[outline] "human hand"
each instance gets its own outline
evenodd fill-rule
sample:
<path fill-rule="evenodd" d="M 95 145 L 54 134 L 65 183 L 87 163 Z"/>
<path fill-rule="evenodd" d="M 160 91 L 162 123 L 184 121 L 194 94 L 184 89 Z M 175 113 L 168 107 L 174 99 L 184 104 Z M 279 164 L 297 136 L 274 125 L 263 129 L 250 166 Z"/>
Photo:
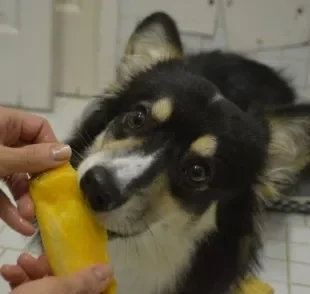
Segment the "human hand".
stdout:
<path fill-rule="evenodd" d="M 10 294 L 37 294 L 41 293 L 48 294 L 56 293 L 61 294 L 74 294 L 79 293 L 94 294 L 98 294 L 104 290 L 110 283 L 113 273 L 112 269 L 107 264 L 100 267 L 100 272 L 98 266 L 92 266 L 74 275 L 63 279 L 52 277 L 50 269 L 45 256 L 43 255 L 36 259 L 28 254 L 24 254 L 19 257 L 16 265 L 4 265 L 1 269 L 1 274 L 10 284 L 13 290 Z"/>
<path fill-rule="evenodd" d="M 34 206 L 29 195 L 29 178 L 28 174 L 34 174 L 63 164 L 68 161 L 71 155 L 71 150 L 69 147 L 59 143 L 48 122 L 43 118 L 35 115 L 12 109 L 0 107 L 0 177 L 6 184 L 10 190 L 18 204 L 17 209 L 0 189 L 0 219 L 2 219 L 11 227 L 15 230 L 24 235 L 31 235 L 36 231 L 30 222 L 34 216 Z"/>
<path fill-rule="evenodd" d="M 0 272 L 2 276 L 10 285 L 12 289 L 13 289 L 22 284 L 28 282 L 35 280 L 41 279 L 44 277 L 53 275 L 49 265 L 45 254 L 41 255 L 38 259 L 33 257 L 27 253 L 22 253 L 17 260 L 17 265 L 2 265 Z"/>

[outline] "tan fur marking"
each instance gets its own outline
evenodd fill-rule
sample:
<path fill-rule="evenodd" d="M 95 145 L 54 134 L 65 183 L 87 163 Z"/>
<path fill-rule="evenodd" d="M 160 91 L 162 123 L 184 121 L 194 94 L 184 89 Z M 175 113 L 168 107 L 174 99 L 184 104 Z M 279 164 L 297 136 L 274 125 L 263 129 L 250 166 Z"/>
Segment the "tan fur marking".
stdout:
<path fill-rule="evenodd" d="M 172 227 L 174 232 L 179 232 L 180 234 L 184 234 L 184 228 L 188 227 L 187 233 L 189 238 L 195 240 L 200 240 L 207 231 L 213 231 L 217 229 L 216 222 L 217 201 L 213 202 L 209 208 L 194 222 L 192 220 L 192 215 L 182 208 L 182 207 L 171 193 L 168 182 L 169 181 L 167 176 L 165 173 L 158 176 L 148 188 L 149 197 L 151 197 L 150 201 L 152 209 L 151 209 L 150 213 L 153 217 L 152 221 L 158 221 L 158 218 L 165 218 L 167 223 Z"/>
<path fill-rule="evenodd" d="M 146 187 L 140 190 L 139 195 L 143 194 L 144 196 L 142 200 L 140 196 L 133 195 L 131 201 L 130 201 L 122 207 L 119 211 L 110 213 L 108 218 L 105 219 L 109 228 L 113 230 L 119 229 L 119 224 L 128 218 L 131 219 L 135 219 L 137 214 L 145 209 L 145 205 L 149 207 L 147 214 L 144 214 L 144 221 L 140 223 L 136 220 L 134 227 L 128 224 L 124 228 L 128 234 L 135 231 L 146 230 L 145 226 L 149 227 L 158 222 L 165 224 L 175 233 L 180 236 L 184 236 L 190 240 L 200 240 L 206 232 L 217 230 L 216 221 L 216 215 L 218 202 L 214 201 L 204 213 L 193 222 L 193 215 L 184 210 L 172 194 L 169 187 L 169 180 L 165 172 L 157 176 L 148 187 Z M 187 228 L 186 235 L 183 228 Z"/>
<path fill-rule="evenodd" d="M 298 175 L 309 162 L 310 148 L 310 120 L 307 118 L 298 118 L 290 117 L 288 118 L 269 118 L 269 126 L 271 133 L 271 141 L 269 145 L 267 165 L 259 179 L 260 183 L 255 188 L 257 196 L 265 201 L 269 199 L 276 199 L 282 196 L 282 192 L 288 187 L 294 184 Z"/>
<path fill-rule="evenodd" d="M 119 140 L 115 140 L 110 134 L 106 134 L 106 132 L 102 132 L 96 139 L 90 152 L 94 152 L 99 151 L 105 149 L 105 150 L 109 150 L 114 149 L 114 150 L 121 149 L 128 149 L 140 146 L 143 144 L 144 140 L 141 138 L 130 137 L 125 139 Z"/>
<path fill-rule="evenodd" d="M 89 151 L 90 153 L 95 152 L 101 150 L 103 143 L 103 142 L 107 140 L 106 131 L 101 132 L 98 136 L 97 136 L 92 145 L 89 149 Z"/>
<path fill-rule="evenodd" d="M 207 157 L 212 156 L 215 154 L 217 146 L 217 141 L 216 137 L 209 135 L 205 135 L 201 137 L 200 137 L 191 144 L 190 149 L 192 151 L 204 157 Z"/>
<path fill-rule="evenodd" d="M 107 87 L 105 89 L 104 93 L 109 95 L 114 96 L 118 94 L 122 89 L 122 85 L 117 81 L 115 81 L 107 85 Z"/>
<path fill-rule="evenodd" d="M 170 117 L 173 111 L 173 104 L 171 99 L 169 98 L 161 98 L 160 100 L 156 101 L 152 107 L 151 112 L 152 116 L 159 122 L 162 123 L 167 121 Z"/>
<path fill-rule="evenodd" d="M 142 145 L 144 141 L 142 138 L 136 138 L 132 137 L 130 138 L 125 139 L 121 140 L 109 141 L 108 142 L 103 144 L 102 148 L 107 149 L 128 149 Z"/>

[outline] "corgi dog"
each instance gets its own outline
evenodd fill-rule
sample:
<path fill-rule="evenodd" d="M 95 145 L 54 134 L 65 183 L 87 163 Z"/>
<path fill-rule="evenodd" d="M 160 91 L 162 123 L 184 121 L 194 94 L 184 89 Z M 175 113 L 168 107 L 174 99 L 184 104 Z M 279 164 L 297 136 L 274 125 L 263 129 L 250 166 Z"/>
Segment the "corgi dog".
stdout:
<path fill-rule="evenodd" d="M 137 26 L 129 39 L 116 73 L 115 80 L 88 106 L 67 140 L 73 151 L 72 164 L 78 171 L 80 187 L 98 222 L 108 229 L 109 238 L 108 251 L 118 285 L 118 294 L 231 294 L 247 275 L 254 274 L 259 264 L 259 253 L 261 246 L 261 223 L 266 202 L 281 199 L 294 184 L 309 161 L 310 135 L 310 109 L 308 105 L 296 104 L 297 95 L 290 83 L 281 73 L 269 67 L 235 53 L 216 51 L 185 54 L 177 25 L 171 17 L 163 12 L 155 12 L 143 19 Z"/>

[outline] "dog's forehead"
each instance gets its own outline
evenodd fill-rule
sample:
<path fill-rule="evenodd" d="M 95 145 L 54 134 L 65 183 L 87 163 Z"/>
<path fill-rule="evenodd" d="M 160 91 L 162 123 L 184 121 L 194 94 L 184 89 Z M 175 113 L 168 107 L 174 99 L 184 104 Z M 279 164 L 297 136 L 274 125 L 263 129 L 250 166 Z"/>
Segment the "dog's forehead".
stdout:
<path fill-rule="evenodd" d="M 162 97 L 153 103 L 151 113 L 161 119 L 160 122 L 165 122 L 165 126 L 161 129 L 171 135 L 167 138 L 173 138 L 178 147 L 185 151 L 193 153 L 206 158 L 212 157 L 219 152 L 224 156 L 224 154 L 237 153 L 243 154 L 260 136 L 260 132 L 247 114 L 241 110 L 234 104 L 218 94 L 214 96 L 214 100 L 207 103 L 204 107 L 198 107 L 194 97 L 192 97 L 193 103 L 185 104 L 168 96 Z"/>
<path fill-rule="evenodd" d="M 248 119 L 243 111 L 230 101 L 225 98 L 213 83 L 188 71 L 181 66 L 175 68 L 165 64 L 159 67 L 143 73 L 137 76 L 127 85 L 122 93 L 121 101 L 126 101 L 128 109 L 139 102 L 146 101 L 150 103 L 151 107 L 151 115 L 159 124 L 163 124 L 169 132 L 173 131 L 175 136 L 182 140 L 186 140 L 189 144 L 198 138 L 207 134 L 215 135 L 217 137 L 226 136 L 232 132 L 237 136 L 241 135 L 252 126 L 246 122 Z"/>
<path fill-rule="evenodd" d="M 205 97 L 202 92 L 197 95 L 194 94 L 187 96 L 178 97 L 174 95 L 160 95 L 151 101 L 150 113 L 153 119 L 159 123 L 171 126 L 177 130 L 185 131 L 186 130 L 190 130 L 194 133 L 203 135 L 209 131 L 223 131 L 228 128 L 233 129 L 236 127 L 240 127 L 240 125 L 245 119 L 245 113 L 239 109 L 231 102 L 226 99 L 218 92 L 214 92 L 213 97 Z"/>
<path fill-rule="evenodd" d="M 224 99 L 220 92 L 211 83 L 202 81 L 202 83 L 198 83 L 191 85 L 183 85 L 178 82 L 178 85 L 175 84 L 170 86 L 163 84 L 158 85 L 153 91 L 151 91 L 146 95 L 140 95 L 151 103 L 151 114 L 154 119 L 160 123 L 164 123 L 172 120 L 181 125 L 185 123 L 192 123 L 194 128 L 196 129 L 204 125 L 208 119 L 207 114 L 212 104 Z"/>
<path fill-rule="evenodd" d="M 209 81 L 184 69 L 181 64 L 173 67 L 171 64 L 160 63 L 147 71 L 140 73 L 136 76 L 124 86 L 124 90 L 122 94 L 126 96 L 126 100 L 134 103 L 137 100 L 147 100 L 152 101 L 160 99 L 164 96 L 167 96 L 171 99 L 185 103 L 189 103 L 193 102 L 193 96 L 195 96 L 195 104 L 199 103 L 206 104 L 213 100 L 219 93 L 215 85 Z"/>

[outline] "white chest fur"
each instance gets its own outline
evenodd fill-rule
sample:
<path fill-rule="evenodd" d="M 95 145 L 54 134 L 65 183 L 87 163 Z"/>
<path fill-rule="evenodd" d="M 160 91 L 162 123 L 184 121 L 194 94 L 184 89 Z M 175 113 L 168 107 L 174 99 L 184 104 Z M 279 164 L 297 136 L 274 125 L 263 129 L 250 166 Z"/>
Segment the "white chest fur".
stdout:
<path fill-rule="evenodd" d="M 158 294 L 167 289 L 173 289 L 176 284 L 182 277 L 182 273 L 186 270 L 186 266 L 190 264 L 191 254 L 194 244 L 188 240 L 185 236 L 179 236 L 172 234 L 170 230 L 166 230 L 162 227 L 157 227 L 138 236 L 125 239 L 116 239 L 109 242 L 108 248 L 111 264 L 113 264 L 115 272 L 115 277 L 118 283 L 118 290 L 117 294 L 127 294 L 131 293 L 140 294 Z"/>

